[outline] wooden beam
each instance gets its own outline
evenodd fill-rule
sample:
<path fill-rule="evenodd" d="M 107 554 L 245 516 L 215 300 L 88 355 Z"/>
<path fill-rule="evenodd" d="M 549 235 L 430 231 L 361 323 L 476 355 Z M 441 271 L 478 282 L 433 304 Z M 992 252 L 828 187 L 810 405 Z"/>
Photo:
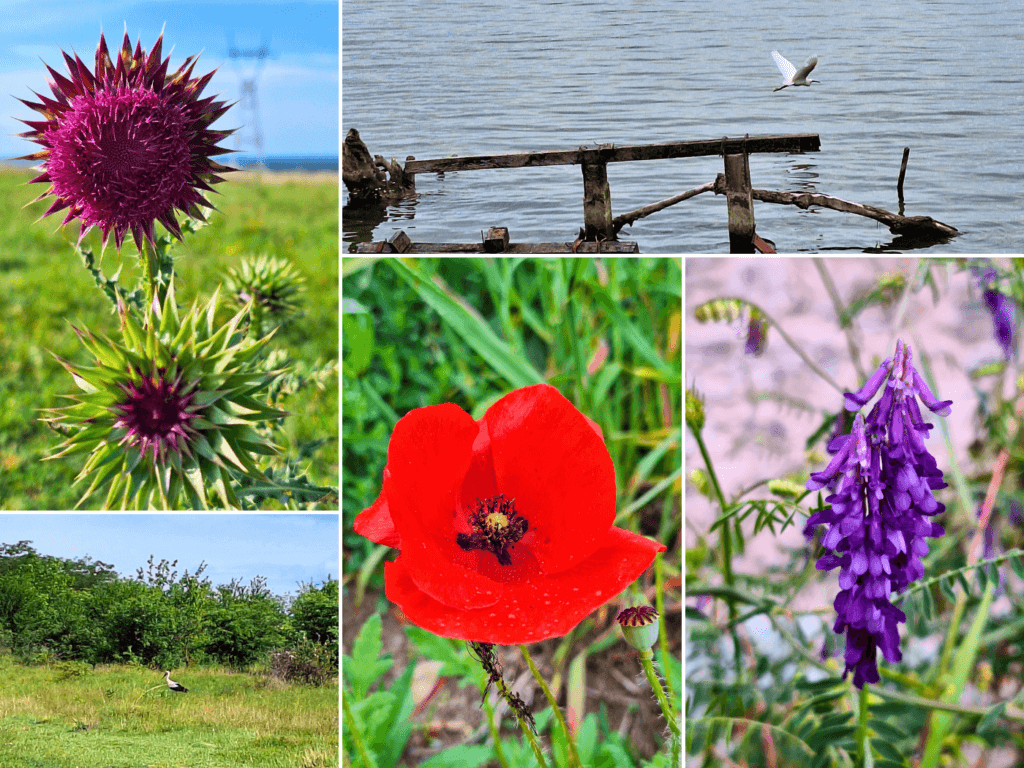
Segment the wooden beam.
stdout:
<path fill-rule="evenodd" d="M 609 145 L 588 149 L 584 147 L 573 150 L 558 150 L 509 154 L 456 157 L 422 160 L 408 159 L 405 165 L 405 174 L 437 172 L 582 164 L 599 160 L 604 163 L 721 155 L 725 154 L 779 152 L 815 152 L 820 150 L 820 137 L 816 134 L 760 136 L 736 139 L 727 138 L 697 141 L 672 142 L 656 144 L 616 146 Z"/>
<path fill-rule="evenodd" d="M 551 243 L 509 243 L 505 254 L 640 254 L 636 241 L 617 241 L 603 242 L 581 242 L 575 244 L 571 242 Z M 484 252 L 482 243 L 462 243 L 456 244 L 434 243 L 414 243 L 406 253 L 412 255 L 425 255 L 443 253 L 465 253 L 476 254 Z M 360 254 L 381 253 L 380 247 L 385 243 L 357 243 L 354 252 Z"/>
<path fill-rule="evenodd" d="M 663 209 L 705 192 L 713 192 L 715 187 L 714 182 L 708 182 L 702 186 L 635 210 L 615 217 L 612 222 L 614 231 L 618 233 L 623 227 Z"/>
<path fill-rule="evenodd" d="M 812 205 L 864 216 L 878 221 L 888 227 L 892 234 L 910 236 L 932 236 L 940 239 L 953 237 L 960 233 L 956 228 L 925 216 L 905 216 L 894 214 L 878 207 L 860 204 L 821 194 L 784 192 L 752 189 L 753 198 L 763 202 L 794 205 L 802 209 L 807 209 Z"/>

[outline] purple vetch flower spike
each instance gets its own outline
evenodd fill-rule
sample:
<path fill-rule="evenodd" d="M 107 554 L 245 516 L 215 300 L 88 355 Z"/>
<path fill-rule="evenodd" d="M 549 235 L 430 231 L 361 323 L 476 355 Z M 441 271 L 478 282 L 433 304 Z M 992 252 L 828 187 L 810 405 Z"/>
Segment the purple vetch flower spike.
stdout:
<path fill-rule="evenodd" d="M 892 366 L 892 358 L 886 358 L 865 385 L 857 393 L 844 393 L 846 410 L 857 411 L 873 398 L 882 384 L 889 376 Z"/>
<path fill-rule="evenodd" d="M 950 414 L 952 401 L 939 401 L 931 391 L 927 384 L 915 369 L 912 370 L 913 376 L 913 382 L 916 393 L 923 403 L 935 414 L 941 416 L 947 416 Z"/>
<path fill-rule="evenodd" d="M 925 538 L 944 536 L 944 528 L 929 519 L 946 508 L 934 498 L 933 491 L 946 486 L 934 458 L 927 452 L 924 441 L 933 425 L 924 423 L 917 398 L 938 415 L 949 415 L 951 401 L 938 401 L 913 366 L 911 349 L 898 340 L 894 355 L 886 360 L 858 393 L 846 393 L 846 408 L 855 411 L 872 399 L 884 383 L 886 388 L 866 419 L 858 412 L 850 435 L 831 441 L 838 451 L 824 471 L 812 474 L 806 486 L 813 491 L 828 486 L 833 492 L 826 500 L 830 506 L 810 516 L 803 532 L 810 539 L 818 525 L 828 525 L 821 544 L 826 551 L 815 564 L 819 570 L 839 569 L 839 592 L 834 603 L 837 614 L 834 631 L 846 635 L 845 672 L 854 671 L 853 683 L 858 687 L 878 681 L 877 650 L 892 664 L 901 660 L 898 627 L 907 617 L 890 602 L 891 597 L 925 575 L 922 559 L 929 551 Z"/>
<path fill-rule="evenodd" d="M 756 356 L 763 354 L 767 347 L 767 321 L 762 318 L 759 312 L 752 310 L 748 326 L 748 333 L 745 345 L 745 354 Z"/>
<path fill-rule="evenodd" d="M 980 282 L 983 289 L 983 301 L 993 319 L 994 331 L 994 337 L 1003 349 L 1004 355 L 1007 360 L 1012 358 L 1017 346 L 1017 340 L 1015 314 L 1016 305 L 1013 299 L 998 291 L 998 274 L 995 269 L 987 268 L 980 277 Z M 976 276 L 979 270 L 974 269 Z"/>

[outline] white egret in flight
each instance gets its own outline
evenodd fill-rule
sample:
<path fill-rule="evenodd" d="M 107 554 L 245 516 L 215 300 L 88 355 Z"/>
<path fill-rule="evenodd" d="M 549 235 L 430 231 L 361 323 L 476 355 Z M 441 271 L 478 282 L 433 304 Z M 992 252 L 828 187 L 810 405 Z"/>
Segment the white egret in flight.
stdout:
<path fill-rule="evenodd" d="M 785 80 L 784 84 L 774 89 L 774 92 L 790 86 L 808 86 L 812 83 L 820 83 L 821 81 L 812 79 L 808 80 L 807 77 L 815 67 L 817 63 L 817 57 L 811 57 L 801 69 L 797 70 L 794 65 L 790 62 L 777 51 L 773 50 L 771 54 L 777 66 Z"/>

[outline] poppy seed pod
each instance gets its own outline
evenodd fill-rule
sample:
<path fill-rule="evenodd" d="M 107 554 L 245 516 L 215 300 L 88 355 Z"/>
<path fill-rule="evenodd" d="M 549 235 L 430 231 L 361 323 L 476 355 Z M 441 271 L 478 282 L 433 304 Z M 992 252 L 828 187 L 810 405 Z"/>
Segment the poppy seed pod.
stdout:
<path fill-rule="evenodd" d="M 617 619 L 626 640 L 632 647 L 639 651 L 650 651 L 657 640 L 659 632 L 658 612 L 651 606 L 638 606 L 625 609 L 618 614 Z"/>

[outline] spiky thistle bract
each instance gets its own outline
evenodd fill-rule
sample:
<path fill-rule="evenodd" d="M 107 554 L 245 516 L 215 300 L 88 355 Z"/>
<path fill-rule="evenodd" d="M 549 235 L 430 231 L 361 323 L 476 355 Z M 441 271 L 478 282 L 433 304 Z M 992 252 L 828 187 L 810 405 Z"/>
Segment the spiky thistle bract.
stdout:
<path fill-rule="evenodd" d="M 99 489 L 108 488 L 103 508 L 207 508 L 215 504 L 231 509 L 239 505 L 231 484 L 241 475 L 255 481 L 267 481 L 251 455 L 274 455 L 278 448 L 254 429 L 255 425 L 287 416 L 258 398 L 282 372 L 264 370 L 258 354 L 273 334 L 252 342 L 238 328 L 251 305 L 244 308 L 223 325 L 215 322 L 219 290 L 201 307 L 197 301 L 185 315 L 178 314 L 172 281 L 162 302 L 154 299 L 140 325 L 122 301 L 118 303 L 123 343 L 73 328 L 96 362 L 94 367 L 79 366 L 58 357 L 83 393 L 69 397 L 74 404 L 50 410 L 52 424 L 68 437 L 48 459 L 90 453 L 75 483 L 92 478 L 78 506 Z"/>
<path fill-rule="evenodd" d="M 20 135 L 46 148 L 18 159 L 41 160 L 40 174 L 28 183 L 50 183 L 49 189 L 33 201 L 55 198 L 43 217 L 67 209 L 61 227 L 78 218 L 81 226 L 79 242 L 92 227 L 101 228 L 104 246 L 111 232 L 118 250 L 129 230 L 141 252 L 145 240 L 154 243 L 156 220 L 178 239 L 183 236 L 174 211 L 205 220 L 202 208 L 213 208 L 201 193 L 214 191 L 211 185 L 223 181 L 219 173 L 235 170 L 214 161 L 212 157 L 230 152 L 216 144 L 234 131 L 213 131 L 208 127 L 231 106 L 212 97 L 199 98 L 215 72 L 192 79 L 197 56 L 188 57 L 179 69 L 168 75 L 169 57 L 161 60 L 162 34 L 148 54 L 138 40 L 133 51 L 126 29 L 122 45 L 113 61 L 101 32 L 92 72 L 79 58 L 61 51 L 69 73 L 67 78 L 47 65 L 53 99 L 36 93 L 39 103 L 19 99 L 46 119 L 39 121 L 20 120 L 33 129 Z"/>
<path fill-rule="evenodd" d="M 283 319 L 298 310 L 300 294 L 305 290 L 303 277 L 288 259 L 263 255 L 246 257 L 238 267 L 229 267 L 226 273 L 225 291 L 234 295 L 239 304 L 244 304 L 251 300 L 273 317 Z"/>

